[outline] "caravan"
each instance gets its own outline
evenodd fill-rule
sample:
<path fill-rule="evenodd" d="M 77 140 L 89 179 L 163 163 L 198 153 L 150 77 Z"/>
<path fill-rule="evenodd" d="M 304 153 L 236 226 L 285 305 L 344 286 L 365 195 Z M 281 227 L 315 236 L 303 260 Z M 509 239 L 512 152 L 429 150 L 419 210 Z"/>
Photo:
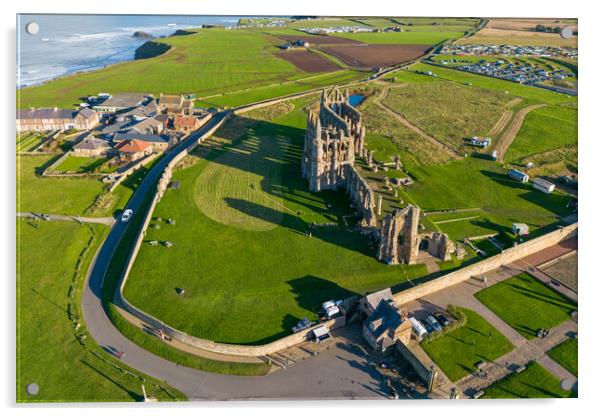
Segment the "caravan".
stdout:
<path fill-rule="evenodd" d="M 421 341 L 428 333 L 426 329 L 416 318 L 410 316 L 409 321 L 411 322 L 412 326 L 412 331 L 418 340 Z"/>

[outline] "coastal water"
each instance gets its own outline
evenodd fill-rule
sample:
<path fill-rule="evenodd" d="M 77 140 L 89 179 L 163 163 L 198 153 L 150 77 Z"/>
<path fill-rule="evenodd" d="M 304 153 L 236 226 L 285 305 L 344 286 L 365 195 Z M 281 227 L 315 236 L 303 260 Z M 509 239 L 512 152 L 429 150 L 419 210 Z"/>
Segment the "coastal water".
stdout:
<path fill-rule="evenodd" d="M 144 16 L 106 15 L 44 15 L 22 14 L 17 16 L 17 86 L 21 87 L 35 84 L 79 71 L 88 71 L 123 61 L 133 59 L 135 49 L 147 40 L 132 37 L 135 31 L 143 31 L 156 36 L 168 36 L 176 30 L 197 27 L 206 24 L 221 24 L 227 26 L 237 25 L 239 16 Z M 39 32 L 34 35 L 28 34 L 24 28 L 30 21 L 39 24 Z"/>

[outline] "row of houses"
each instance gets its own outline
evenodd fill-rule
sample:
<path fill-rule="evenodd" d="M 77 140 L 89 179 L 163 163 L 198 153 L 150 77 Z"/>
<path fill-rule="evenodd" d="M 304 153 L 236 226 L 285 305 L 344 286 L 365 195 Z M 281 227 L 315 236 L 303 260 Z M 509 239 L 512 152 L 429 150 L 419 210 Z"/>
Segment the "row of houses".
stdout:
<path fill-rule="evenodd" d="M 88 108 L 83 108 L 79 110 L 73 110 L 53 108 L 33 108 L 26 110 L 17 110 L 16 119 L 16 128 L 17 132 L 21 132 L 34 131 L 39 132 L 57 130 L 65 131 L 73 129 L 78 130 L 89 130 L 95 127 L 99 122 L 99 117 L 98 113 Z"/>

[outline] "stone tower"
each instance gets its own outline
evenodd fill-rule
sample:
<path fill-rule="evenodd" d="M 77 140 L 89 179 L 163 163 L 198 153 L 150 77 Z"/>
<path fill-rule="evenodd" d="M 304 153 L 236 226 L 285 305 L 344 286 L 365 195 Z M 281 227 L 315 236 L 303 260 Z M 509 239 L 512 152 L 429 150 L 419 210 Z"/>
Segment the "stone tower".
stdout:
<path fill-rule="evenodd" d="M 348 102 L 349 95 L 347 90 L 343 95 L 335 86 L 330 92 L 323 91 L 320 100 L 319 112 L 309 112 L 302 159 L 302 174 L 309 182 L 310 190 L 316 192 L 323 190 L 333 190 L 347 185 L 348 166 L 353 167 L 355 160 L 355 155 L 363 154 L 365 135 L 365 128 L 361 122 L 361 114 L 352 106 Z"/>
<path fill-rule="evenodd" d="M 381 222 L 380 235 L 380 241 L 378 255 L 379 260 L 391 264 L 398 264 L 402 262 L 406 264 L 415 264 L 418 253 L 420 241 L 418 228 L 420 209 L 412 205 L 409 205 L 403 209 L 398 209 L 394 213 L 386 215 Z M 399 245 L 399 239 L 401 233 L 403 242 Z"/>

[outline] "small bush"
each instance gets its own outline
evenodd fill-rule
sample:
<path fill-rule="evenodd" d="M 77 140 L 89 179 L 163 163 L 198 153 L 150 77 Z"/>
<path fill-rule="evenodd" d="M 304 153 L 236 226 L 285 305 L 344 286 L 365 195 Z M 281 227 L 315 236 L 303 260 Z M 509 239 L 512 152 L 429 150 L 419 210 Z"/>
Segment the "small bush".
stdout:
<path fill-rule="evenodd" d="M 97 215 L 106 213 L 110 208 L 114 205 L 116 198 L 114 194 L 108 191 L 105 191 L 98 195 L 92 205 L 87 208 L 84 212 L 85 215 Z"/>
<path fill-rule="evenodd" d="M 448 305 L 447 312 L 452 315 L 455 321 L 449 325 L 443 328 L 442 332 L 433 332 L 427 335 L 422 342 L 427 343 L 431 342 L 441 337 L 447 333 L 456 329 L 462 327 L 466 324 L 467 320 L 466 314 L 459 309 L 453 305 Z"/>

